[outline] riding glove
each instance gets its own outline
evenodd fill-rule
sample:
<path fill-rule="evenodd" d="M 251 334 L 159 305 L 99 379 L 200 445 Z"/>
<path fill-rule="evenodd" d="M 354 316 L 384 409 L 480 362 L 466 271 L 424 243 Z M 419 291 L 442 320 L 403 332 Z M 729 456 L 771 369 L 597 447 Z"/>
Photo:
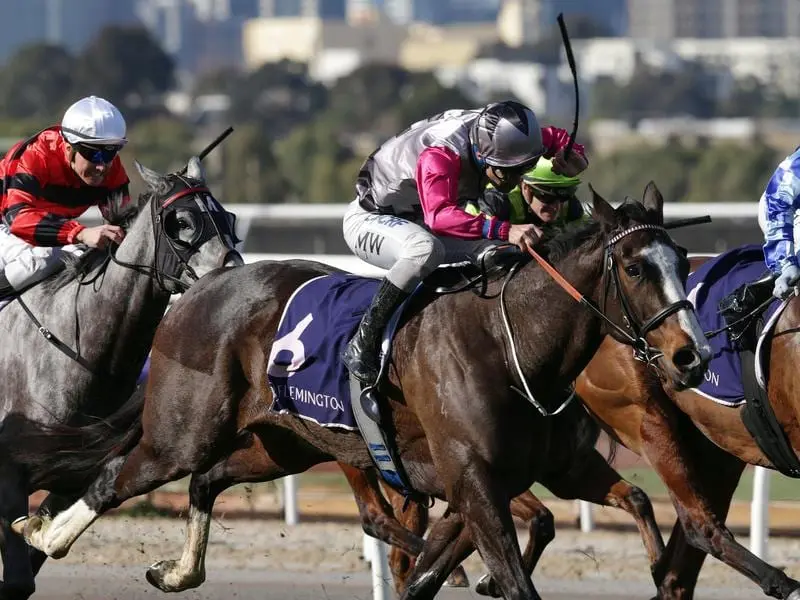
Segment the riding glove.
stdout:
<path fill-rule="evenodd" d="M 780 299 L 786 298 L 793 290 L 800 280 L 800 268 L 792 264 L 785 266 L 781 273 L 774 283 L 773 296 Z"/>

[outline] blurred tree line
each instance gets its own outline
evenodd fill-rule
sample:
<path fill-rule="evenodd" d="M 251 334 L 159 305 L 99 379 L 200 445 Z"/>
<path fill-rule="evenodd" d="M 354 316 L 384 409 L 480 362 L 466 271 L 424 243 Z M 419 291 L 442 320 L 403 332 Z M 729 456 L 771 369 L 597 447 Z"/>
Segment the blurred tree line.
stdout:
<path fill-rule="evenodd" d="M 752 76 L 733 81 L 726 71 L 718 72 L 699 62 L 684 61 L 677 69 L 659 69 L 638 58 L 634 66 L 632 77 L 627 83 L 621 85 L 608 78 L 600 78 L 594 85 L 592 91 L 592 115 L 597 118 L 623 119 L 634 122 L 640 119 L 676 115 L 685 115 L 701 118 L 721 117 L 788 118 L 795 119 L 800 113 L 800 95 L 789 96 L 775 87 L 764 85 Z"/>
<path fill-rule="evenodd" d="M 610 200 L 622 200 L 627 194 L 638 199 L 649 180 L 654 180 L 668 202 L 682 201 L 699 202 L 757 202 L 783 155 L 757 139 L 746 145 L 728 142 L 687 145 L 673 138 L 665 145 L 640 144 L 622 149 L 610 154 L 592 157 L 585 178 L 603 195 Z"/>
<path fill-rule="evenodd" d="M 122 108 L 129 125 L 129 148 L 122 154 L 132 174 L 132 158 L 163 172 L 177 168 L 230 123 L 237 130 L 209 159 L 210 170 L 225 202 L 346 202 L 352 199 L 354 178 L 364 158 L 381 142 L 414 121 L 449 108 L 476 106 L 457 89 L 445 87 L 430 73 L 409 72 L 394 65 L 365 65 L 327 86 L 313 80 L 305 65 L 286 61 L 247 72 L 224 70 L 203 74 L 190 87 L 191 100 L 222 94 L 229 99 L 228 108 L 213 121 L 193 115 L 181 119 L 164 108 L 164 94 L 176 88 L 177 78 L 172 60 L 143 28 L 108 27 L 77 56 L 60 47 L 40 44 L 23 47 L 2 67 L 0 97 L 0 136 L 21 138 L 58 121 L 68 105 L 83 95 L 93 94 L 106 97 Z M 664 147 L 635 147 L 592 158 L 588 178 L 610 199 L 639 194 L 648 180 L 655 179 L 669 200 L 755 201 L 780 157 L 759 141 L 743 146 L 728 144 L 687 147 L 675 141 Z M 752 81 L 739 84 L 724 105 L 716 104 L 703 67 L 695 66 L 677 73 L 660 73 L 640 64 L 632 81 L 624 87 L 601 81 L 593 94 L 594 115 L 633 118 L 678 113 L 700 116 L 752 114 L 753 109 L 764 115 L 797 113 L 797 101 L 764 91 Z"/>

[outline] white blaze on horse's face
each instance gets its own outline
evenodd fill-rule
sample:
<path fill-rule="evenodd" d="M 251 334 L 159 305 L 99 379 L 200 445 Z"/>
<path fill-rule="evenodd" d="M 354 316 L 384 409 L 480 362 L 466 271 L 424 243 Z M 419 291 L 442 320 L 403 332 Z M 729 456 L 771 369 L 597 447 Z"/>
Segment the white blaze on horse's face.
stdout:
<path fill-rule="evenodd" d="M 657 269 L 662 281 L 662 288 L 667 304 L 677 303 L 687 298 L 679 273 L 679 267 L 680 261 L 677 253 L 673 247 L 663 242 L 655 242 L 640 251 L 640 256 L 650 264 Z M 703 360 L 709 360 L 713 354 L 694 310 L 682 309 L 677 314 L 681 328 L 693 342 L 697 351 Z"/>

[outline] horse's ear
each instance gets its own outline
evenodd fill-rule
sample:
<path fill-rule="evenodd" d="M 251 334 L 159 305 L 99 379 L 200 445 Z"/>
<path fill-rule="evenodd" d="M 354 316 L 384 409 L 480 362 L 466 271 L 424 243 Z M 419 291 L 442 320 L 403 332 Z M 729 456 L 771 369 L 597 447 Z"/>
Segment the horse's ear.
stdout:
<path fill-rule="evenodd" d="M 658 189 L 654 181 L 650 181 L 645 188 L 643 196 L 643 204 L 648 213 L 649 218 L 654 224 L 661 225 L 663 224 L 663 197 L 661 193 Z"/>
<path fill-rule="evenodd" d="M 155 191 L 159 190 L 162 185 L 164 180 L 164 176 L 157 172 L 144 166 L 136 160 L 133 161 L 137 170 L 142 178 L 151 190 Z"/>
<path fill-rule="evenodd" d="M 195 156 L 190 158 L 187 167 L 187 173 L 188 177 L 201 181 L 205 181 L 205 172 L 202 166 L 201 162 L 199 158 Z"/>
<path fill-rule="evenodd" d="M 613 227 L 616 223 L 616 216 L 614 208 L 589 184 L 589 188 L 592 194 L 593 217 L 600 222 L 607 229 Z"/>

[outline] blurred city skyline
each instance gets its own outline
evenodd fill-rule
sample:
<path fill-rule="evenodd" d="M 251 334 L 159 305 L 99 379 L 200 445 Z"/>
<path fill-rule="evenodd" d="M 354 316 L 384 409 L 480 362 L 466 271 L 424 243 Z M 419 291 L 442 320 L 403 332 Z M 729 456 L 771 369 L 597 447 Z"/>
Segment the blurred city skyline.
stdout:
<path fill-rule="evenodd" d="M 213 66 L 244 67 L 243 32 L 248 21 L 265 19 L 314 18 L 358 25 L 383 20 L 402 26 L 420 22 L 440 26 L 467 24 L 490 24 L 498 19 L 504 0 L 124 0 L 3 0 L 0 4 L 0 20 L 13 24 L 0 39 L 0 61 L 7 61 L 22 45 L 45 43 L 63 46 L 71 52 L 79 52 L 104 27 L 111 25 L 143 25 L 174 59 L 179 68 L 191 72 Z M 626 0 L 511 0 L 522 3 L 530 40 L 540 37 L 548 31 L 559 12 L 591 19 L 604 34 L 622 36 L 627 34 Z"/>

